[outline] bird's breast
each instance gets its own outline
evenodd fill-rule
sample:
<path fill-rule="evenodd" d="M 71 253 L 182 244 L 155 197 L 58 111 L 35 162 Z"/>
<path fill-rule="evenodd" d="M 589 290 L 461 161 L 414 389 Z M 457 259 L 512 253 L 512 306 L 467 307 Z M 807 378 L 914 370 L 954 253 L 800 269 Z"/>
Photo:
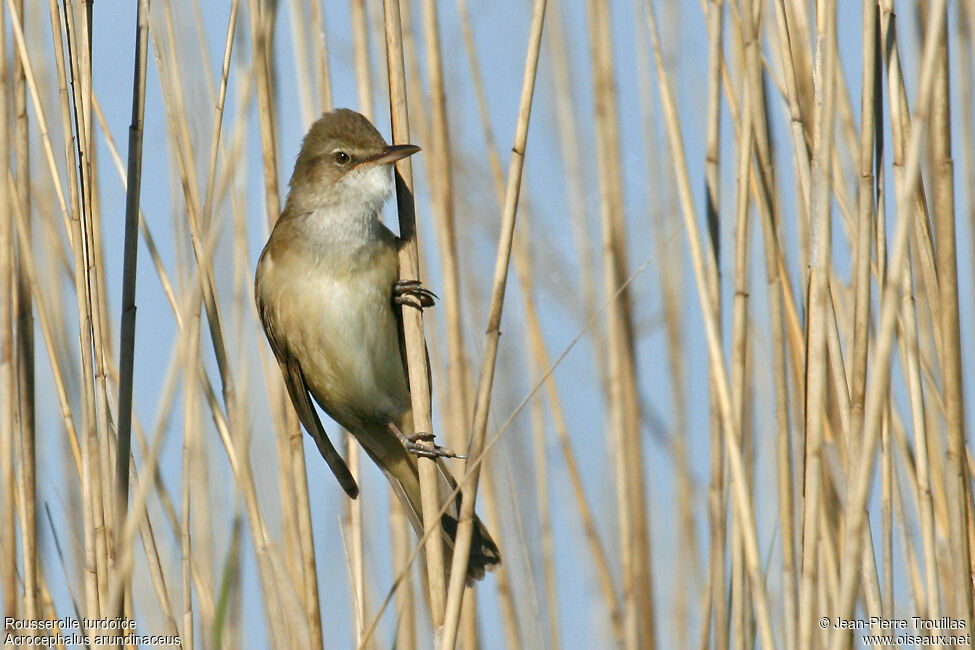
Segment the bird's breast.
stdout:
<path fill-rule="evenodd" d="M 287 325 L 284 332 L 289 341 L 290 353 L 299 360 L 306 382 L 313 395 L 331 417 L 350 430 L 378 421 L 397 420 L 409 406 L 409 396 L 399 346 L 397 324 L 391 297 L 392 287 L 398 277 L 395 247 L 377 247 L 368 257 L 353 265 L 336 264 L 327 259 L 303 268 L 298 264 L 282 270 L 290 275 L 287 281 L 288 290 L 282 292 L 277 307 Z"/>

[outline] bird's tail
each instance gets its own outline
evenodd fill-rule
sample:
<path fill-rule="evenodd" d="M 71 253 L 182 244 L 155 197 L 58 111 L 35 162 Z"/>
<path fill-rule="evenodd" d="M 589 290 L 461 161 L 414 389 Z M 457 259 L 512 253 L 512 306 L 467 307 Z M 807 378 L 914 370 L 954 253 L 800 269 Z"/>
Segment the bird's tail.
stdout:
<path fill-rule="evenodd" d="M 385 473 L 418 535 L 423 534 L 423 520 L 417 458 L 406 450 L 400 441 L 389 431 L 379 428 L 357 433 L 357 437 L 367 453 Z M 484 577 L 486 570 L 492 570 L 500 561 L 500 553 L 493 539 L 480 519 L 475 515 L 471 547 L 466 576 L 468 586 Z M 456 533 L 461 499 L 459 493 L 441 517 L 441 532 L 445 550 L 445 563 L 449 569 Z M 441 459 L 437 459 L 439 498 L 441 502 L 456 488 L 456 483 Z"/>

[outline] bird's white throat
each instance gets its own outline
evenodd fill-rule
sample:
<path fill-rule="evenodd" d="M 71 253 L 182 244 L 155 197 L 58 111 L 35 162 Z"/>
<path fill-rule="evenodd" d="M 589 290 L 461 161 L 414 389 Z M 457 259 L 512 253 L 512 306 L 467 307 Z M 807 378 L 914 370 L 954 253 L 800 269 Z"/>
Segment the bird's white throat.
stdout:
<path fill-rule="evenodd" d="M 366 205 L 369 212 L 378 213 L 387 200 L 392 196 L 395 188 L 392 165 L 385 164 L 383 165 L 371 165 L 359 170 L 354 170 L 348 174 L 337 184 L 336 189 L 344 201 L 350 204 Z"/>
<path fill-rule="evenodd" d="M 309 240 L 322 246 L 326 255 L 345 254 L 356 257 L 382 240 L 384 227 L 378 219 L 383 206 L 392 195 L 395 188 L 392 165 L 377 165 L 350 172 L 337 183 L 316 196 L 313 204 L 319 207 L 301 217 L 302 228 Z"/>

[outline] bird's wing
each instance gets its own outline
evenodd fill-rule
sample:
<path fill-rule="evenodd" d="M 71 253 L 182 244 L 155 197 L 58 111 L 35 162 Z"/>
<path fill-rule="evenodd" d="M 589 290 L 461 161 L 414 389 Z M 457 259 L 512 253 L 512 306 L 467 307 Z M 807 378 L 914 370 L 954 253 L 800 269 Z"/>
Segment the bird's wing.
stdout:
<path fill-rule="evenodd" d="M 281 369 L 289 395 L 301 422 L 316 443 L 320 453 L 330 468 L 343 489 L 352 498 L 356 498 L 358 494 L 357 484 L 341 455 L 335 449 L 327 435 L 314 407 L 298 360 L 289 354 L 287 350 L 277 342 L 273 319 L 268 310 L 259 305 L 259 311 L 263 326 L 270 344 Z"/>
<path fill-rule="evenodd" d="M 333 472 L 345 492 L 352 498 L 356 498 L 358 494 L 358 487 L 345 462 L 333 446 L 325 431 L 312 402 L 298 361 L 290 356 L 286 362 L 280 364 L 284 375 L 289 394 L 301 421 L 305 428 L 314 440 L 322 456 Z"/>

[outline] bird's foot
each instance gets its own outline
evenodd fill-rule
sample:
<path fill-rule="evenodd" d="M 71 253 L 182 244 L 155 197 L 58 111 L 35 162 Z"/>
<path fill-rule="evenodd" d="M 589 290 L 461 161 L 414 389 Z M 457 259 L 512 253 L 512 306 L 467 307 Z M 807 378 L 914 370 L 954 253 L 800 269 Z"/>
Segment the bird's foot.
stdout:
<path fill-rule="evenodd" d="M 422 432 L 418 432 L 406 435 L 393 423 L 387 424 L 389 430 L 395 434 L 408 452 L 419 457 L 432 458 L 454 458 L 465 459 L 466 457 L 434 443 L 435 437 L 432 433 Z M 425 445 L 420 443 L 430 443 L 430 446 Z"/>
<path fill-rule="evenodd" d="M 403 436 L 402 441 L 407 451 L 415 455 L 430 458 L 438 458 L 436 457 L 465 459 L 466 456 L 458 454 L 449 449 L 435 444 L 434 442 L 435 436 L 431 433 L 420 432 Z M 420 443 L 430 443 L 430 447 Z"/>
<path fill-rule="evenodd" d="M 420 309 L 433 306 L 438 297 L 435 293 L 423 287 L 421 282 L 417 280 L 400 280 L 395 283 L 393 287 L 393 302 L 398 305 L 405 305 Z"/>

